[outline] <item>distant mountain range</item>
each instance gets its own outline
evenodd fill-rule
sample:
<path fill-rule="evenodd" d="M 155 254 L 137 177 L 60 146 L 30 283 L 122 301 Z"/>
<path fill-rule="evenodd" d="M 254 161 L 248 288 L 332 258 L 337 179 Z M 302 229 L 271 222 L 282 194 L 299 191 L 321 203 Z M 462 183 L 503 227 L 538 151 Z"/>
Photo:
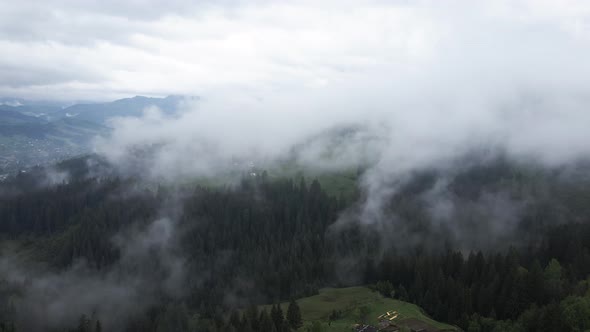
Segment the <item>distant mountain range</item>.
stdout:
<path fill-rule="evenodd" d="M 105 103 L 83 104 L 78 104 L 70 106 L 50 114 L 50 118 L 74 118 L 104 124 L 110 118 L 124 116 L 129 116 L 136 117 L 141 116 L 143 111 L 149 107 L 157 107 L 165 113 L 173 113 L 177 110 L 178 104 L 187 98 L 180 96 L 170 96 L 163 98 L 153 98 L 141 96 L 117 100 L 112 102 Z"/>
<path fill-rule="evenodd" d="M 179 103 L 189 98 L 193 100 L 198 98 L 172 95 L 164 98 L 157 98 L 141 96 L 116 100 L 111 102 L 95 103 L 81 103 L 68 106 L 54 102 L 30 102 L 26 100 L 20 99 L 0 98 L 0 119 L 4 120 L 4 116 L 11 117 L 10 113 L 17 113 L 35 118 L 42 118 L 48 121 L 52 121 L 67 118 L 74 118 L 103 124 L 110 118 L 124 116 L 140 116 L 145 108 L 152 107 L 157 107 L 166 113 L 172 113 L 176 111 Z"/>
<path fill-rule="evenodd" d="M 146 108 L 157 107 L 166 114 L 172 114 L 176 112 L 180 103 L 188 99 L 194 100 L 198 97 L 170 96 L 163 98 L 156 98 L 140 96 L 101 103 L 84 103 L 69 105 L 57 102 L 28 101 L 23 99 L 9 98 L 0 98 L 0 174 L 21 168 L 49 162 L 53 162 L 89 151 L 91 139 L 99 135 L 107 134 L 110 130 L 108 120 L 114 117 L 139 117 Z"/>

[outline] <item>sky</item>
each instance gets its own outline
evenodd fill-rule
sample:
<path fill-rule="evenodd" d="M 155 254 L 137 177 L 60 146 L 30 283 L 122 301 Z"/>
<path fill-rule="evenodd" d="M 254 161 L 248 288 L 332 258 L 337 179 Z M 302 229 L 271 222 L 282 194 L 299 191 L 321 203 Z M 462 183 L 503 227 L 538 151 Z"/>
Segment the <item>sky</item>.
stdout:
<path fill-rule="evenodd" d="M 337 94 L 354 81 L 370 80 L 372 89 L 380 96 L 387 94 L 409 76 L 427 79 L 444 65 L 457 66 L 487 80 L 494 80 L 514 62 L 521 66 L 523 61 L 536 70 L 535 62 L 573 71 L 589 50 L 590 6 L 586 1 L 555 0 L 523 1 L 233 1 L 165 1 L 27 0 L 17 1 L 3 0 L 0 9 L 0 96 L 34 99 L 86 100 L 107 100 L 141 94 L 157 96 L 180 94 L 207 96 L 232 94 L 261 99 L 271 94 Z M 491 68 L 478 74 L 482 61 Z M 576 53 L 561 52 L 552 45 Z"/>

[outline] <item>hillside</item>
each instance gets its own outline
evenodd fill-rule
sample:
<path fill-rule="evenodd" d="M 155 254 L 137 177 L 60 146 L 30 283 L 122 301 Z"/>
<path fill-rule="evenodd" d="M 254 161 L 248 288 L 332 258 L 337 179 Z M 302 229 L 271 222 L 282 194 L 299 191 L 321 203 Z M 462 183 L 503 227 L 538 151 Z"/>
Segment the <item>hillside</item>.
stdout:
<path fill-rule="evenodd" d="M 154 98 L 142 96 L 135 96 L 135 97 L 116 100 L 111 102 L 99 103 L 77 104 L 64 108 L 51 114 L 51 118 L 74 118 L 93 122 L 104 125 L 109 118 L 116 117 L 126 116 L 137 117 L 141 116 L 145 108 L 152 107 L 157 107 L 165 113 L 171 114 L 175 112 L 179 103 L 183 101 L 186 97 L 182 96 L 170 96 L 163 98 Z"/>
<path fill-rule="evenodd" d="M 399 312 L 398 325 L 414 323 L 441 329 L 453 328 L 442 321 L 466 330 L 472 325 L 487 325 L 486 331 L 537 331 L 539 325 L 553 326 L 556 331 L 573 331 L 569 313 L 586 305 L 590 287 L 590 226 L 588 222 L 590 194 L 584 165 L 550 170 L 513 163 L 503 159 L 457 170 L 452 176 L 441 172 L 419 172 L 388 199 L 381 224 L 369 225 L 357 219 L 366 194 L 353 173 L 330 174 L 330 181 L 303 172 L 292 177 L 280 177 L 280 171 L 270 169 L 265 177 L 245 174 L 234 186 L 187 184 L 177 187 L 142 182 L 135 177 L 120 177 L 104 159 L 89 157 L 25 172 L 0 184 L 0 232 L 17 251 L 14 255 L 32 268 L 14 263 L 3 277 L 34 276 L 2 285 L 7 293 L 22 300 L 15 313 L 5 309 L 5 319 L 25 328 L 44 317 L 29 315 L 46 309 L 36 307 L 40 297 L 47 305 L 59 306 L 82 292 L 86 301 L 60 314 L 60 326 L 74 326 L 81 315 L 91 315 L 96 310 L 106 329 L 122 323 L 110 308 L 111 303 L 133 303 L 120 310 L 130 317 L 125 324 L 137 324 L 133 331 L 147 331 L 142 327 L 165 324 L 167 331 L 258 331 L 262 320 L 258 314 L 227 321 L 227 315 L 236 309 L 298 298 L 307 325 L 320 321 L 327 330 L 346 331 L 360 321 L 361 309 L 371 324 L 388 311 Z M 364 287 L 339 288 L 382 283 L 389 284 L 395 299 L 385 298 Z M 432 212 L 432 199 L 454 206 L 444 219 Z M 352 200 L 337 198 L 340 189 L 360 191 Z M 58 276 L 69 282 L 57 284 L 49 294 L 44 287 Z M 446 179 L 444 190 L 440 190 L 440 179 Z M 120 287 L 128 289 L 121 301 Z M 176 324 L 204 328 L 180 328 Z M 503 230 L 491 227 L 502 223 Z"/>
<path fill-rule="evenodd" d="M 385 297 L 366 287 L 360 286 L 358 287 L 336 288 L 324 288 L 319 290 L 319 294 L 297 300 L 305 325 L 302 329 L 311 326 L 312 322 L 318 321 L 322 324 L 324 331 L 343 332 L 350 332 L 356 324 L 360 323 L 359 312 L 363 307 L 368 318 L 365 323 L 376 327 L 379 322 L 378 316 L 384 314 L 388 311 L 396 311 L 399 315 L 393 322 L 401 328 L 415 321 L 423 323 L 430 327 L 432 331 L 457 331 L 456 327 L 436 321 L 427 316 L 421 308 L 416 305 L 407 302 Z M 264 305 L 261 309 L 270 312 L 272 305 Z M 285 313 L 289 303 L 285 302 L 280 304 Z M 335 318 L 329 319 L 334 312 L 338 313 Z"/>

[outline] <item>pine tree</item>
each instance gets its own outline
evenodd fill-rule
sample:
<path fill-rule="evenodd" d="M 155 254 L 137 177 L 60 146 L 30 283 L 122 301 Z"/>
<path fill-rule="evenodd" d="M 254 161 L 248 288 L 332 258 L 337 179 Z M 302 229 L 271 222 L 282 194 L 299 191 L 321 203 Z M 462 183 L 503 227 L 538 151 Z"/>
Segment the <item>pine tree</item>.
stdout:
<path fill-rule="evenodd" d="M 401 284 L 400 284 L 398 288 L 398 298 L 403 301 L 407 301 L 409 297 L 408 293 L 405 287 Z"/>
<path fill-rule="evenodd" d="M 278 331 L 283 332 L 288 332 L 290 331 L 290 327 L 288 321 L 285 319 L 282 324 L 281 329 Z"/>
<path fill-rule="evenodd" d="M 246 314 L 245 312 L 246 319 L 253 330 L 258 330 L 259 328 L 259 315 L 257 307 L 254 305 L 250 305 L 246 310 Z"/>
<path fill-rule="evenodd" d="M 273 305 L 273 306 L 271 310 L 271 317 L 278 332 L 279 331 L 280 331 L 282 327 L 284 319 L 284 316 L 280 305 L 281 304 Z"/>
<path fill-rule="evenodd" d="M 242 316 L 241 320 L 241 324 L 242 330 L 246 332 L 253 331 L 251 324 L 248 319 L 246 314 L 244 313 Z"/>
<path fill-rule="evenodd" d="M 292 299 L 288 307 L 287 314 L 287 320 L 289 324 L 290 328 L 297 329 L 303 325 L 302 320 L 300 309 L 296 301 Z"/>
<path fill-rule="evenodd" d="M 261 312 L 260 319 L 259 318 L 260 324 L 260 328 L 259 326 L 260 331 L 271 332 L 275 332 L 277 331 L 275 327 L 274 323 L 271 318 L 268 314 L 266 310 L 265 310 Z"/>
<path fill-rule="evenodd" d="M 84 314 L 80 317 L 77 331 L 80 332 L 89 332 L 90 321 L 86 315 Z"/>
<path fill-rule="evenodd" d="M 239 314 L 237 310 L 233 310 L 230 316 L 228 324 L 232 326 L 237 329 L 239 329 L 242 325 L 241 321 L 240 323 L 240 318 Z"/>

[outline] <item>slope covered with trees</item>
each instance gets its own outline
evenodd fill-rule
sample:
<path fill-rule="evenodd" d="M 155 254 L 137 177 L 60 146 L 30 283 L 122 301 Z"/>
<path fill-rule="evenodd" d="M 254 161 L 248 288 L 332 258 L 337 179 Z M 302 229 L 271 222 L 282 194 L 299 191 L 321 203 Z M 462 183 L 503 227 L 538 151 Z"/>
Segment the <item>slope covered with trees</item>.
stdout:
<path fill-rule="evenodd" d="M 590 257 L 589 191 L 583 181 L 574 181 L 562 171 L 533 170 L 501 162 L 494 165 L 474 167 L 448 178 L 447 193 L 457 210 L 479 212 L 452 215 L 453 221 L 442 222 L 430 213 L 425 199 L 443 175 L 430 172 L 419 174 L 388 200 L 384 222 L 395 226 L 393 231 L 381 225 L 367 225 L 355 218 L 365 196 L 353 201 L 329 196 L 317 180 L 270 179 L 265 173 L 257 177 L 246 176 L 235 186 L 175 188 L 141 184 L 138 180 L 81 172 L 60 184 L 40 186 L 26 176 L 4 183 L 0 203 L 0 228 L 4 244 L 16 244 L 19 260 L 44 263 L 50 271 L 73 271 L 83 261 L 90 274 L 103 278 L 148 273 L 151 281 L 162 283 L 152 293 L 154 298 L 143 311 L 131 313 L 123 323 L 99 311 L 87 312 L 73 303 L 67 308 L 83 320 L 63 322 L 63 326 L 85 331 L 110 328 L 131 331 L 267 331 L 297 327 L 293 313 L 285 312 L 287 324 L 273 322 L 273 313 L 247 312 L 230 314 L 232 310 L 313 295 L 322 287 L 373 284 L 385 295 L 421 305 L 432 318 L 472 331 L 582 331 L 588 328 Z M 120 263 L 129 260 L 129 250 L 116 239 L 133 230 L 149 229 L 152 222 L 164 216 L 173 219 L 176 232 L 171 256 L 160 262 L 155 257 L 146 270 L 140 266 L 122 269 Z M 494 215 L 483 215 L 473 205 L 491 193 L 506 195 L 521 203 L 503 246 L 478 248 L 453 230 L 460 227 L 476 230 L 493 222 Z M 2 270 L 0 314 L 1 329 L 18 331 L 29 317 L 27 304 L 19 300 L 30 291 L 27 278 L 35 278 L 34 272 L 18 281 Z M 166 264 L 178 256 L 184 278 L 170 286 L 174 276 Z"/>

